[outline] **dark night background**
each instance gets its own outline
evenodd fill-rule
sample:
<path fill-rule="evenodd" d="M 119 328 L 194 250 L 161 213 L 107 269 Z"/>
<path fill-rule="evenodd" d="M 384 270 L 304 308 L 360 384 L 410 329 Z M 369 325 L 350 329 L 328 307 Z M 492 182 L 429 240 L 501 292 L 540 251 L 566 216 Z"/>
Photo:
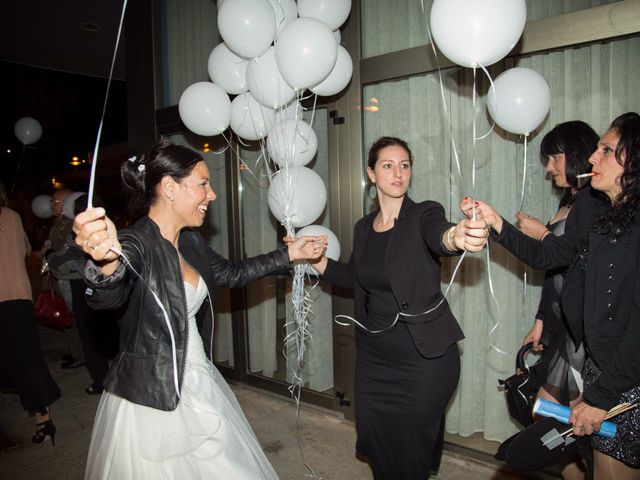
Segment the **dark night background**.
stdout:
<path fill-rule="evenodd" d="M 34 233 L 42 222 L 34 216 L 30 210 L 31 199 L 40 194 L 50 194 L 54 191 L 53 178 L 61 185 L 74 191 L 87 191 L 90 171 L 89 159 L 94 147 L 107 86 L 107 79 L 40 68 L 0 61 L 0 77 L 4 86 L 0 100 L 0 139 L 1 151 L 0 174 L 10 194 L 9 206 L 20 213 L 29 236 L 37 243 Z M 124 81 L 112 80 L 101 139 L 101 147 L 127 141 L 126 94 Z M 24 147 L 14 134 L 14 126 L 17 120 L 26 116 L 35 118 L 42 125 L 42 136 L 36 143 Z M 70 166 L 73 155 L 88 161 L 80 166 Z M 100 158 L 98 164 L 98 175 L 100 171 Z"/>

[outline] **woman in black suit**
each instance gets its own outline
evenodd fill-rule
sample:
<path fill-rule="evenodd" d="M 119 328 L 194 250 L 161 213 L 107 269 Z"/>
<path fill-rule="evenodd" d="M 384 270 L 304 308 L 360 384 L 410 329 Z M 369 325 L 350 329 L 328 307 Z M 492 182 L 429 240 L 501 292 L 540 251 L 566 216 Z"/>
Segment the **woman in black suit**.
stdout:
<path fill-rule="evenodd" d="M 529 241 L 514 233 L 511 227 L 484 202 L 477 202 L 476 207 L 487 223 L 499 232 L 497 237 L 511 251 L 529 264 L 556 266 L 567 257 L 575 259 L 566 277 L 562 292 L 562 309 L 576 345 L 584 341 L 587 349 L 587 359 L 584 370 L 583 401 L 573 408 L 570 420 L 576 435 L 589 435 L 598 430 L 608 410 L 622 402 L 640 403 L 640 265 L 640 217 L 637 213 L 640 206 L 640 115 L 631 111 L 616 118 L 599 142 L 596 152 L 591 156 L 592 172 L 591 188 L 606 195 L 609 204 L 604 208 L 601 202 L 594 203 L 590 212 L 584 201 L 579 212 L 582 219 L 580 231 L 573 247 L 550 234 L 542 242 Z M 617 425 L 617 435 L 612 439 L 593 436 L 595 478 L 640 479 L 640 412 L 636 409 L 613 418 Z M 468 202 L 461 207 L 468 210 L 472 207 Z"/>
<path fill-rule="evenodd" d="M 598 219 L 582 245 L 580 255 L 567 277 L 567 291 L 563 293 L 563 307 L 575 338 L 584 337 L 588 350 L 584 373 L 585 389 L 582 402 L 572 409 L 571 420 L 576 435 L 590 435 L 598 430 L 608 410 L 622 402 L 640 403 L 640 214 L 640 115 L 631 111 L 616 118 L 598 144 L 598 148 L 589 160 L 592 165 L 592 187 L 606 194 L 611 203 L 609 211 Z M 595 478 L 640 479 L 640 412 L 636 409 L 613 418 L 617 426 L 617 435 L 611 439 L 593 435 Z"/>
<path fill-rule="evenodd" d="M 349 262 L 344 264 L 323 257 L 316 267 L 327 281 L 355 290 L 355 315 L 359 326 L 355 392 L 358 453 L 368 456 L 375 479 L 428 479 L 431 465 L 431 454 L 439 432 L 442 417 L 458 382 L 460 366 L 456 342 L 463 339 L 463 334 L 440 289 L 441 274 L 439 257 L 457 255 L 464 251 L 476 252 L 483 248 L 488 234 L 483 221 L 464 220 L 455 225 L 445 219 L 443 206 L 431 200 L 415 204 L 407 195 L 413 160 L 410 149 L 404 140 L 383 136 L 373 144 L 369 153 L 367 173 L 376 190 L 380 208 L 358 221 L 355 227 L 353 250 Z"/>

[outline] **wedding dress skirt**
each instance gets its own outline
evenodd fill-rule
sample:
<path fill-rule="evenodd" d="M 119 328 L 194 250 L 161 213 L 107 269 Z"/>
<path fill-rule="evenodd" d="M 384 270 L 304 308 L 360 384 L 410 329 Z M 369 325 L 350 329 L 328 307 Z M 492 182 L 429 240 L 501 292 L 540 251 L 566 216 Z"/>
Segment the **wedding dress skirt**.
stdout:
<path fill-rule="evenodd" d="M 100 401 L 95 419 L 85 474 L 85 479 L 116 480 L 206 479 L 245 480 L 278 478 L 262 450 L 233 393 L 218 370 L 206 357 L 195 321 L 195 314 L 207 294 L 206 285 L 200 279 L 197 290 L 185 281 L 188 311 L 188 340 L 186 364 L 179 404 L 174 411 L 164 411 L 136 404 L 105 391 Z M 141 382 L 151 380 L 140 378 Z"/>

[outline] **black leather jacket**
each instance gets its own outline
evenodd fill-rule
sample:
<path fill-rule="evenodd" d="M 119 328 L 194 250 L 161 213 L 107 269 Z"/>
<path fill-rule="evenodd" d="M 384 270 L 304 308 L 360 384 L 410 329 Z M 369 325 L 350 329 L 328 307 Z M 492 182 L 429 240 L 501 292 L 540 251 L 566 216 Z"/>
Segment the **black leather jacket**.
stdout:
<path fill-rule="evenodd" d="M 87 300 L 93 309 L 115 309 L 123 306 L 123 314 L 120 320 L 120 350 L 104 382 L 107 390 L 132 402 L 162 410 L 173 410 L 177 407 L 183 377 L 187 347 L 187 312 L 185 291 L 177 252 L 170 242 L 162 237 L 158 225 L 148 217 L 143 217 L 131 227 L 118 233 L 123 252 L 129 263 L 122 260 L 116 271 L 110 276 L 103 275 L 98 265 L 89 260 L 83 274 L 88 285 Z M 198 328 L 208 357 L 212 358 L 213 336 L 213 295 L 216 286 L 240 287 L 265 275 L 285 271 L 290 264 L 286 248 L 237 262 L 228 261 L 208 247 L 200 234 L 189 228 L 180 233 L 179 244 L 180 254 L 192 268 L 198 272 L 207 285 L 209 293 L 196 316 Z"/>

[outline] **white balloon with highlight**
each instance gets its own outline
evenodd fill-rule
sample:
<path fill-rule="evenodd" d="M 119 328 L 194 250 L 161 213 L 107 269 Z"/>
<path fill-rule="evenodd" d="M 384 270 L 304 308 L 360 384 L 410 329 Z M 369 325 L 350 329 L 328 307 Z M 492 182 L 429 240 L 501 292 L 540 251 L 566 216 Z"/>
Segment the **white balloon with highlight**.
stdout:
<path fill-rule="evenodd" d="M 236 95 L 247 91 L 246 73 L 248 62 L 247 60 L 233 53 L 224 43 L 220 43 L 212 51 L 209 56 L 207 64 L 207 68 L 209 76 L 213 82 L 223 88 L 229 94 Z"/>
<path fill-rule="evenodd" d="M 509 132 L 517 134 L 529 134 L 542 124 L 549 112 L 551 97 L 550 87 L 544 77 L 535 71 L 527 68 L 518 67 L 507 70 L 498 76 L 494 81 L 495 93 L 491 89 L 488 93 L 487 107 L 491 116 L 500 127 Z"/>
<path fill-rule="evenodd" d="M 247 59 L 258 57 L 264 53 L 274 40 L 276 31 L 276 18 L 274 10 L 268 0 L 227 0 L 219 6 L 217 21 L 220 34 L 228 48 L 236 54 Z"/>
<path fill-rule="evenodd" d="M 276 47 L 270 47 L 264 54 L 257 58 L 250 61 L 247 68 L 247 82 L 250 92 L 258 102 L 270 108 L 278 108 L 287 104 L 295 97 L 295 92 L 282 76 L 278 68 L 276 60 Z"/>
<path fill-rule="evenodd" d="M 231 104 L 231 115 L 230 128 L 239 136 L 247 140 L 254 141 L 266 137 L 275 120 L 275 111 L 262 105 L 255 100 L 251 94 L 247 92 L 235 97 Z"/>
<path fill-rule="evenodd" d="M 272 177 L 270 186 L 268 190 L 268 203 L 270 211 L 278 221 L 282 222 L 286 217 L 296 229 L 311 224 L 320 217 L 326 205 L 327 195 L 324 183 L 320 176 L 312 170 L 306 167 L 288 167 L 280 170 Z"/>
<path fill-rule="evenodd" d="M 298 0 L 298 7 L 299 17 L 310 17 L 318 19 L 328 26 L 332 30 L 336 30 L 345 22 L 349 15 L 351 8 L 351 0 Z"/>
<path fill-rule="evenodd" d="M 38 141 L 42 135 L 42 126 L 35 118 L 29 117 L 22 117 L 14 124 L 14 134 L 24 146 L 30 145 Z"/>
<path fill-rule="evenodd" d="M 268 134 L 267 141 L 267 149 L 270 156 L 279 166 L 284 167 L 285 165 L 294 166 L 303 166 L 308 164 L 314 157 L 317 151 L 318 143 L 316 134 L 311 126 L 305 121 L 298 119 L 287 119 L 273 125 Z"/>
<path fill-rule="evenodd" d="M 434 0 L 431 11 L 430 24 L 434 42 L 446 57 L 453 62 L 464 67 L 489 66 L 504 58 L 514 47 L 522 34 L 526 20 L 526 7 L 525 0 Z"/>
<path fill-rule="evenodd" d="M 336 63 L 337 55 L 337 47 L 333 31 L 320 21 L 314 18 L 298 18 L 290 23 L 280 32 L 276 49 L 276 58 L 279 71 L 288 84 L 296 90 L 302 90 L 318 84 L 328 76 Z"/>
<path fill-rule="evenodd" d="M 52 197 L 48 195 L 38 195 L 32 200 L 31 205 L 31 209 L 34 214 L 37 218 L 44 219 L 50 218 L 53 214 L 51 205 Z"/>
<path fill-rule="evenodd" d="M 338 45 L 338 52 L 336 64 L 328 77 L 319 84 L 310 88 L 311 91 L 321 96 L 329 96 L 334 95 L 342 91 L 349 83 L 352 77 L 353 71 L 353 64 L 350 55 L 344 47 Z"/>
<path fill-rule="evenodd" d="M 178 106 L 180 118 L 188 129 L 197 135 L 206 136 L 210 136 L 217 135 L 224 131 L 229 126 L 231 114 L 231 102 L 227 94 L 221 87 L 210 82 L 198 82 L 191 85 L 185 89 L 180 98 Z"/>

